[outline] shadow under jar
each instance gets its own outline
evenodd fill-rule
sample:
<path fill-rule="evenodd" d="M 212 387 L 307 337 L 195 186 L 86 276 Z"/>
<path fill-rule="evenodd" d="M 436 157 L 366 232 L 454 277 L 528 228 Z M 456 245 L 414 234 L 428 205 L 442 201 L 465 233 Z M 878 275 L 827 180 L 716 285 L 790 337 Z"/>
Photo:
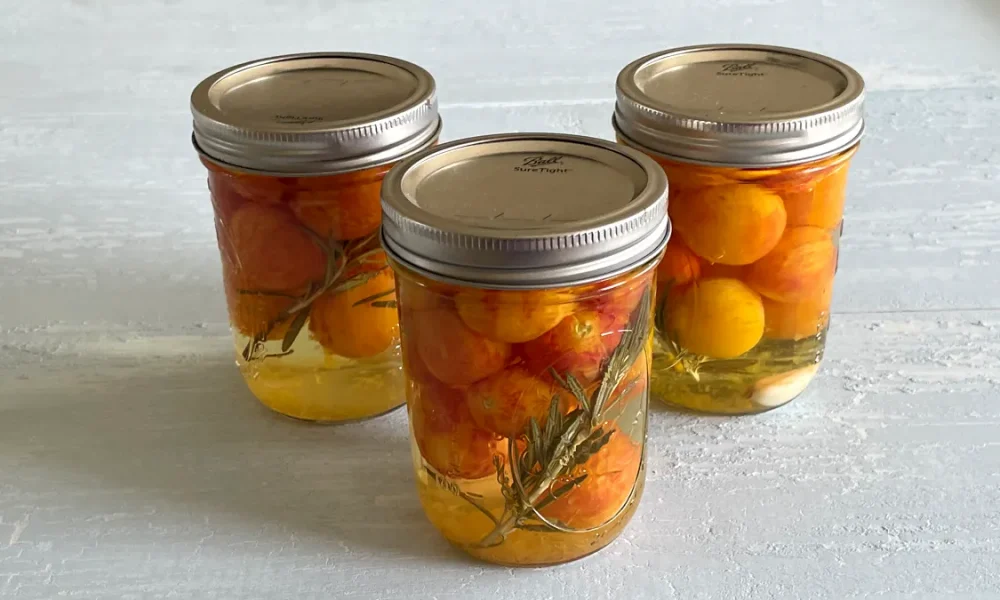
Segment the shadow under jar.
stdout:
<path fill-rule="evenodd" d="M 426 71 L 411 63 L 383 56 L 348 53 L 325 53 L 282 56 L 241 64 L 210 76 L 193 90 L 191 101 L 194 123 L 193 141 L 208 172 L 228 310 L 241 371 L 252 393 L 269 408 L 291 417 L 318 422 L 353 421 L 383 414 L 404 404 L 394 279 L 378 240 L 381 218 L 380 191 L 382 179 L 395 162 L 436 143 L 440 129 L 434 81 Z"/>
<path fill-rule="evenodd" d="M 651 154 L 666 171 L 670 185 L 670 215 L 675 231 L 658 270 L 656 309 L 656 346 L 652 376 L 653 393 L 672 405 L 708 413 L 741 414 L 762 412 L 783 405 L 799 395 L 815 376 L 824 351 L 842 221 L 848 167 L 862 137 L 864 84 L 861 75 L 843 63 L 813 53 L 771 46 L 715 45 L 669 50 L 644 57 L 628 65 L 618 76 L 616 109 L 613 121 L 619 142 Z"/>
<path fill-rule="evenodd" d="M 450 542 L 479 559 L 509 565 L 549 565 L 577 559 L 603 548 L 621 532 L 635 510 L 643 486 L 649 367 L 652 353 L 652 298 L 655 288 L 655 268 L 669 236 L 665 176 L 652 159 L 623 146 L 589 138 L 551 134 L 509 134 L 461 140 L 425 152 L 395 167 L 383 185 L 383 243 L 396 274 L 414 463 L 419 496 L 428 517 Z"/>

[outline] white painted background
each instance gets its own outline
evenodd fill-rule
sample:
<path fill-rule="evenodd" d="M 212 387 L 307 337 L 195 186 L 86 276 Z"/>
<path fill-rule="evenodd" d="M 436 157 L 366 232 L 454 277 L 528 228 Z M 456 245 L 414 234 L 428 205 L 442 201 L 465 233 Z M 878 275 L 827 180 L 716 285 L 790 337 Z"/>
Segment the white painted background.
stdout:
<path fill-rule="evenodd" d="M 464 598 L 999 598 L 1000 589 L 1000 0 L 720 0 L 465 2 L 403 0 L 289 1 L 3 1 L 0 5 L 0 599 Z M 869 134 L 853 168 L 827 366 L 805 397 L 779 411 L 752 418 L 700 418 L 658 410 L 651 416 L 649 485 L 638 514 L 622 539 L 591 559 L 550 570 L 511 570 L 470 562 L 444 543 L 422 517 L 410 475 L 404 413 L 358 426 L 316 429 L 272 416 L 250 399 L 233 365 L 204 173 L 189 146 L 188 90 L 206 74 L 247 59 L 295 51 L 342 49 L 397 54 L 427 67 L 438 79 L 447 138 L 512 130 L 553 130 L 609 137 L 614 75 L 631 59 L 659 48 L 712 41 L 742 41 L 793 45 L 831 54 L 857 67 L 869 80 Z"/>

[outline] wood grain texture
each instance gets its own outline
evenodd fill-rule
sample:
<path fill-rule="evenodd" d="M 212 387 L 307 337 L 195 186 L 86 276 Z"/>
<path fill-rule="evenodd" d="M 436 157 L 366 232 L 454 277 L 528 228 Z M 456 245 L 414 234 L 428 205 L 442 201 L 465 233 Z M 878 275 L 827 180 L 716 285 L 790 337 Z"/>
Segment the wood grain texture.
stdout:
<path fill-rule="evenodd" d="M 212 2 L 169 0 L 120 3 L 79 0 L 0 4 L 0 355 L 0 599 L 465 598 L 1000 598 L 1000 105 L 1000 7 L 995 0 L 923 1 L 664 0 L 613 4 L 591 0 L 501 3 L 370 1 Z M 346 48 L 400 55 L 426 66 L 438 79 L 447 139 L 497 131 L 555 130 L 609 137 L 614 75 L 630 59 L 666 46 L 732 40 L 793 45 L 828 53 L 855 65 L 869 80 L 868 135 L 852 171 L 833 322 L 826 366 L 805 396 L 784 409 L 753 418 L 703 418 L 657 409 L 651 417 L 649 482 L 636 519 L 619 541 L 590 559 L 550 570 L 509 570 L 471 562 L 449 547 L 424 519 L 413 488 L 404 412 L 352 427 L 314 428 L 271 415 L 250 397 L 233 365 L 203 170 L 190 150 L 187 93 L 200 78 L 230 64 L 275 53 Z"/>

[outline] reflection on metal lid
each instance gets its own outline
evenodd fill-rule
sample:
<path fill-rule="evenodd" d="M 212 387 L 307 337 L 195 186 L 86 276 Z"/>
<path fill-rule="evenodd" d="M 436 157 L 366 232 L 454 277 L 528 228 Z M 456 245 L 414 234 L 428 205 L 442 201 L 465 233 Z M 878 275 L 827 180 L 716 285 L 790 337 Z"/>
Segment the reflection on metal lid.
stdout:
<path fill-rule="evenodd" d="M 280 56 L 238 65 L 219 72 L 201 82 L 191 94 L 195 144 L 210 158 L 246 169 L 284 173 L 326 173 L 356 170 L 394 161 L 432 143 L 440 129 L 434 80 L 424 69 L 407 62 L 383 56 L 349 53 L 316 53 Z"/>
<path fill-rule="evenodd" d="M 707 45 L 667 50 L 636 60 L 620 72 L 617 82 L 617 98 L 614 125 L 625 142 L 676 158 L 701 163 L 740 166 L 774 166 L 810 161 L 843 151 L 859 141 L 864 129 L 863 115 L 864 81 L 850 66 L 819 54 L 781 47 L 750 45 Z"/>
<path fill-rule="evenodd" d="M 512 288 L 549 287 L 599 279 L 636 267 L 660 252 L 669 234 L 666 199 L 667 185 L 663 172 L 650 158 L 625 147 L 593 138 L 553 134 L 505 134 L 462 140 L 424 151 L 393 168 L 383 183 L 383 242 L 388 252 L 401 262 L 432 277 L 487 287 Z"/>

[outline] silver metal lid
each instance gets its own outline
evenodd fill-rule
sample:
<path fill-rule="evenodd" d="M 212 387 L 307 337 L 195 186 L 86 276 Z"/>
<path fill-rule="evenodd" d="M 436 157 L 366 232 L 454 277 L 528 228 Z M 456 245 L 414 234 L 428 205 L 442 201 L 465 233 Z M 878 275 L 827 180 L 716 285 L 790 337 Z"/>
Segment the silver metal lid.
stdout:
<path fill-rule="evenodd" d="M 351 53 L 309 53 L 273 57 L 237 65 L 208 77 L 193 90 L 191 100 L 195 145 L 209 158 L 250 170 L 286 174 L 325 174 L 357 170 L 393 162 L 434 142 L 440 130 L 435 83 L 428 71 L 406 61 L 378 55 Z"/>
<path fill-rule="evenodd" d="M 382 243 L 389 255 L 407 267 L 435 279 L 488 288 L 511 289 L 547 288 L 599 280 L 637 267 L 661 253 L 671 232 L 667 211 L 667 180 L 660 166 L 640 152 L 604 140 L 561 134 L 522 133 L 485 136 L 456 141 L 423 151 L 394 167 L 382 183 Z"/>
<path fill-rule="evenodd" d="M 613 124 L 625 143 L 684 161 L 731 166 L 777 166 L 806 162 L 835 154 L 857 144 L 863 133 L 864 82 L 860 74 L 845 64 L 819 54 L 776 46 L 726 44 L 684 47 L 655 53 L 632 62 L 621 71 L 617 80 L 617 101 Z"/>

